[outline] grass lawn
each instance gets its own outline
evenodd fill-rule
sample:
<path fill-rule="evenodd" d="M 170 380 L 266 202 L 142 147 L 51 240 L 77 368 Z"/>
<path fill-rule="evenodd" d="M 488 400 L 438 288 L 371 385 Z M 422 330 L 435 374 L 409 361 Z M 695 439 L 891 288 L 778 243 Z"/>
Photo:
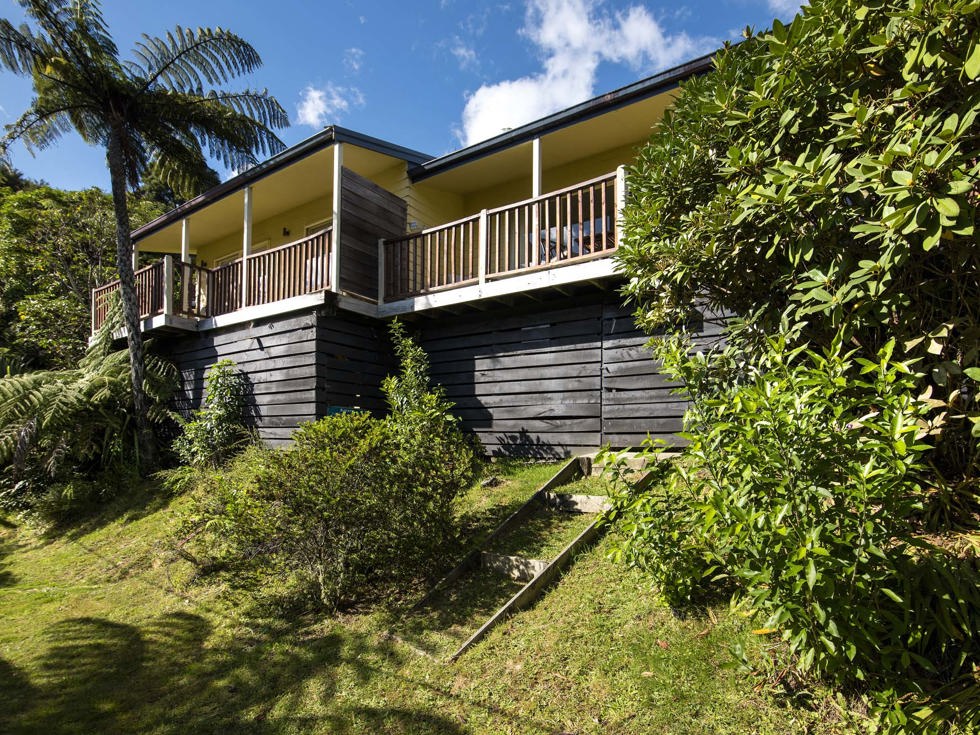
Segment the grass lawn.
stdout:
<path fill-rule="evenodd" d="M 217 582 L 188 584 L 190 565 L 172 555 L 172 535 L 185 501 L 142 491 L 89 523 L 53 537 L 4 521 L 0 532 L 0 732 L 54 735 L 73 733 L 551 733 L 754 733 L 835 732 L 834 716 L 780 703 L 748 676 L 729 667 L 729 646 L 739 640 L 757 652 L 760 642 L 723 606 L 700 618 L 679 619 L 661 605 L 643 578 L 608 561 L 605 541 L 580 556 L 567 573 L 535 606 L 511 619 L 454 665 L 438 664 L 383 636 L 392 619 L 384 612 L 364 612 L 331 619 L 263 610 Z M 554 467 L 500 465 L 493 468 L 503 482 L 491 488 L 474 487 L 461 504 L 461 520 L 475 546 L 547 479 Z M 482 600 L 447 600 L 447 628 L 481 606 Z"/>

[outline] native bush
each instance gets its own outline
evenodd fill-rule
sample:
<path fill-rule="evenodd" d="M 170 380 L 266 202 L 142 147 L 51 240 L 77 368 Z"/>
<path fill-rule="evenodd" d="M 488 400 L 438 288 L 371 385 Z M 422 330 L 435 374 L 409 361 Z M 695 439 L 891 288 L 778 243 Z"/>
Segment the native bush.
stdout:
<path fill-rule="evenodd" d="M 195 539 L 186 552 L 203 565 L 229 568 L 242 580 L 288 579 L 289 592 L 303 595 L 322 608 L 333 610 L 379 594 L 413 578 L 422 578 L 446 562 L 441 556 L 454 539 L 453 502 L 474 475 L 474 455 L 440 390 L 429 389 L 426 356 L 397 323 L 391 330 L 401 372 L 385 381 L 383 388 L 392 411 L 385 419 L 363 412 L 339 413 L 305 425 L 294 434 L 293 447 L 283 451 L 251 449 L 222 469 L 206 471 L 195 493 L 195 508 L 184 529 L 184 535 Z"/>
<path fill-rule="evenodd" d="M 181 462 L 194 466 L 218 466 L 239 450 L 248 439 L 248 432 L 244 425 L 245 402 L 247 390 L 246 378 L 236 367 L 234 360 L 224 359 L 214 364 L 206 373 L 206 404 L 194 412 L 191 419 L 184 424 L 182 434 L 173 441 L 173 448 Z"/>

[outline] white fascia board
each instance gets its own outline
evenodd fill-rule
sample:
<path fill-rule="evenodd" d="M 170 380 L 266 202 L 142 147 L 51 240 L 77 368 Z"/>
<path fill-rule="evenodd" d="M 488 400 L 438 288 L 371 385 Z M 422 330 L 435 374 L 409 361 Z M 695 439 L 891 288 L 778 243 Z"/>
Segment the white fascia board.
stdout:
<path fill-rule="evenodd" d="M 302 295 L 265 304 L 249 307 L 228 313 L 203 319 L 198 324 L 198 331 L 205 331 L 270 317 L 294 311 L 307 310 L 325 304 L 329 292 L 324 291 Z"/>
<path fill-rule="evenodd" d="M 616 262 L 611 258 L 602 258 L 589 261 L 517 276 L 506 277 L 480 284 L 442 291 L 383 304 L 377 308 L 378 317 L 388 317 L 485 299 L 498 297 L 597 279 L 607 278 L 617 275 Z"/>

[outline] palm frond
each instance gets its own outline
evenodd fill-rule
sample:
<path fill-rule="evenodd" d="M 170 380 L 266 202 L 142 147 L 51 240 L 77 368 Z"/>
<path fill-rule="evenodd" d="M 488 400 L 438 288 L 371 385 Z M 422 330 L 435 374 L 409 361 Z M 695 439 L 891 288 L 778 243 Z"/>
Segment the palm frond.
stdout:
<path fill-rule="evenodd" d="M 47 108 L 39 105 L 36 99 L 31 107 L 26 111 L 14 122 L 5 126 L 6 133 L 1 144 L 5 149 L 11 142 L 21 139 L 29 150 L 43 150 L 51 145 L 66 133 L 74 129 L 71 115 L 73 108 L 57 107 Z"/>

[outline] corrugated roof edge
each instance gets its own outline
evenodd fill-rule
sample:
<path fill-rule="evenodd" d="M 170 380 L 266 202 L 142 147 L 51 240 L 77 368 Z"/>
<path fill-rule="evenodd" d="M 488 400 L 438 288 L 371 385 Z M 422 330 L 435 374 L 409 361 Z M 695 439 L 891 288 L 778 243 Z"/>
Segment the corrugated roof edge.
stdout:
<path fill-rule="evenodd" d="M 419 181 L 455 167 L 554 131 L 677 87 L 684 80 L 711 70 L 716 51 L 673 68 L 589 100 L 476 144 L 424 162 L 409 168 L 409 175 L 412 181 Z"/>
<path fill-rule="evenodd" d="M 180 220 L 198 210 L 303 158 L 337 143 L 350 143 L 380 153 L 404 160 L 411 166 L 432 159 L 430 155 L 410 149 L 339 126 L 328 126 L 323 130 L 218 185 L 137 229 L 132 232 L 132 237 L 136 239 L 149 235 Z"/>

